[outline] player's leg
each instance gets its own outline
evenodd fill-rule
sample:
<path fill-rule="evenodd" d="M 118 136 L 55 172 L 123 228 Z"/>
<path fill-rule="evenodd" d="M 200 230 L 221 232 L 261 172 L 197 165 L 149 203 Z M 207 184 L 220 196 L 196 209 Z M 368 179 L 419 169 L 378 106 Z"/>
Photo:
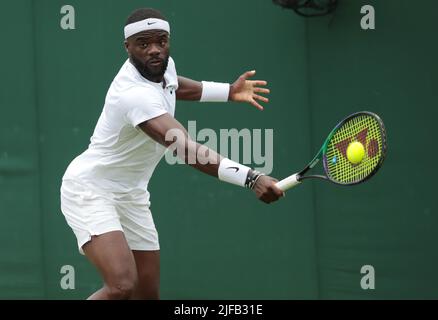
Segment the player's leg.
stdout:
<path fill-rule="evenodd" d="M 92 236 L 91 240 L 81 247 L 90 261 L 95 265 L 102 277 L 104 282 L 104 287 L 92 295 L 87 299 L 130 299 L 135 290 L 138 280 L 136 266 L 133 254 L 129 247 L 122 231 L 112 231 L 96 236 Z"/>
<path fill-rule="evenodd" d="M 80 252 L 85 254 L 96 267 L 104 280 L 104 287 L 89 298 L 94 299 L 129 299 L 138 281 L 135 260 L 126 240 L 113 200 L 77 181 L 69 180 L 64 180 L 61 187 L 61 209 L 69 225 L 75 234 Z"/>
<path fill-rule="evenodd" d="M 148 200 L 145 195 L 140 197 L 134 201 L 119 201 L 117 207 L 120 218 L 120 222 L 123 227 L 124 233 L 135 260 L 138 279 L 138 284 L 133 297 L 135 299 L 159 299 L 160 258 L 158 234 L 153 219 L 152 214 L 147 204 Z"/>
<path fill-rule="evenodd" d="M 159 300 L 160 269 L 160 250 L 148 251 L 132 250 L 136 264 L 138 279 L 138 283 L 133 295 L 131 299 L 154 300 Z"/>

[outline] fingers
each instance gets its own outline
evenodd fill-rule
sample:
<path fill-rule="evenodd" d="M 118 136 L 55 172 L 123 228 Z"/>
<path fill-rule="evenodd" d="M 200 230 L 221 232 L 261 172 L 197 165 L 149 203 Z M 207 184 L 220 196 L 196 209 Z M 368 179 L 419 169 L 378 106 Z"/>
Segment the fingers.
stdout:
<path fill-rule="evenodd" d="M 258 85 L 266 84 L 266 81 L 250 81 L 253 86 L 253 98 L 251 102 L 252 105 L 256 107 L 260 110 L 261 110 L 265 109 L 255 100 L 258 100 L 264 103 L 268 103 L 269 101 L 269 99 L 260 95 L 254 93 L 259 93 L 270 94 L 270 90 L 266 88 L 262 88 L 256 87 L 255 86 L 257 82 L 260 84 Z"/>
<path fill-rule="evenodd" d="M 256 72 L 255 70 L 251 70 L 253 71 L 248 71 L 241 75 L 240 77 L 246 80 L 247 79 L 250 77 L 254 76 Z"/>
<path fill-rule="evenodd" d="M 269 99 L 265 97 L 255 94 L 253 94 L 253 98 L 261 101 L 267 103 L 269 102 Z"/>
<path fill-rule="evenodd" d="M 259 94 L 269 94 L 270 90 L 267 88 L 263 88 L 259 86 L 266 86 L 268 81 L 260 80 L 246 80 L 250 77 L 254 76 L 257 71 L 253 70 L 252 71 L 248 71 L 242 74 L 236 82 L 232 86 L 233 91 L 231 95 L 231 101 L 248 102 L 255 107 L 260 110 L 264 110 L 263 106 L 259 104 L 259 102 L 268 103 L 269 99 Z"/>
<path fill-rule="evenodd" d="M 253 90 L 254 92 L 268 94 L 270 93 L 270 90 L 266 88 L 264 88 L 254 87 Z"/>
<path fill-rule="evenodd" d="M 264 196 L 260 197 L 260 200 L 268 204 L 272 203 L 273 202 L 278 201 L 282 196 L 283 198 L 283 195 L 279 196 L 275 196 L 272 194 L 268 195 L 262 195 Z"/>
<path fill-rule="evenodd" d="M 281 190 L 281 189 L 276 186 L 276 184 L 277 180 L 276 180 L 272 182 L 271 188 L 274 193 L 279 197 L 283 197 L 285 196 L 285 192 Z"/>
<path fill-rule="evenodd" d="M 251 99 L 250 104 L 257 108 L 258 109 L 262 111 L 264 110 L 263 106 L 262 106 L 253 99 Z"/>
<path fill-rule="evenodd" d="M 263 192 L 259 198 L 262 201 L 268 204 L 272 202 L 274 202 L 285 196 L 285 193 L 275 185 L 276 180 L 272 179 L 271 184 L 267 186 L 267 189 Z"/>
<path fill-rule="evenodd" d="M 254 70 L 250 71 L 247 71 L 239 77 L 245 80 L 246 80 L 250 77 L 254 76 L 256 73 L 256 71 Z M 267 81 L 261 80 L 252 80 L 249 82 L 251 82 L 253 86 L 265 86 L 267 85 Z"/>
<path fill-rule="evenodd" d="M 254 87 L 255 86 L 266 86 L 268 84 L 267 81 L 261 80 L 253 80 L 251 81 Z"/>

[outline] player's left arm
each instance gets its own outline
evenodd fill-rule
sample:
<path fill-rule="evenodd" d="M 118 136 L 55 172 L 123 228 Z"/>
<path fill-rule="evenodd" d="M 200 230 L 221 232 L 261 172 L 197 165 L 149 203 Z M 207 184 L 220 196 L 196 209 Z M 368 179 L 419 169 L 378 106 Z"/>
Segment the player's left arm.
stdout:
<path fill-rule="evenodd" d="M 258 103 L 260 102 L 266 103 L 270 100 L 260 94 L 269 94 L 270 90 L 266 88 L 267 82 L 263 80 L 247 80 L 256 74 L 254 70 L 243 73 L 233 84 L 229 85 L 228 100 L 226 101 L 243 102 L 249 103 L 258 109 L 263 110 L 263 106 Z M 203 83 L 182 76 L 178 76 L 178 89 L 176 92 L 177 99 L 182 100 L 200 101 L 203 93 Z"/>
<path fill-rule="evenodd" d="M 176 98 L 179 100 L 183 100 L 198 101 L 201 99 L 202 91 L 202 83 L 185 77 L 179 76 L 178 77 L 178 88 L 176 92 Z"/>

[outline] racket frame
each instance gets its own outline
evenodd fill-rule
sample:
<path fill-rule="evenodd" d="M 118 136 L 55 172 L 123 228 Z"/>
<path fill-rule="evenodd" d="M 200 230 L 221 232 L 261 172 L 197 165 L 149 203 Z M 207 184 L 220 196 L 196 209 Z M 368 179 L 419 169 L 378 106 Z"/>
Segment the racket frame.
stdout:
<path fill-rule="evenodd" d="M 348 116 L 338 123 L 329 134 L 325 140 L 319 151 L 304 169 L 276 183 L 276 186 L 283 191 L 285 191 L 299 184 L 302 180 L 314 178 L 326 180 L 338 185 L 345 186 L 356 185 L 366 181 L 374 175 L 382 165 L 386 155 L 386 132 L 384 124 L 380 117 L 374 113 L 367 111 L 359 111 Z M 375 118 L 378 122 L 382 140 L 381 156 L 378 163 L 371 173 L 361 180 L 350 183 L 341 183 L 332 179 L 328 173 L 328 167 L 326 153 L 329 142 L 338 129 L 346 122 L 359 115 L 367 115 Z M 323 161 L 324 175 L 318 174 L 314 174 L 305 176 L 304 174 L 317 165 L 321 160 Z"/>
<path fill-rule="evenodd" d="M 350 186 L 359 184 L 364 182 L 371 178 L 379 169 L 382 165 L 386 157 L 387 147 L 387 143 L 386 130 L 383 122 L 381 118 L 376 114 L 372 112 L 366 111 L 361 111 L 352 114 L 347 117 L 337 124 L 327 138 L 323 146 L 324 149 L 322 153 L 323 155 L 323 161 L 324 171 L 328 180 L 333 183 L 338 185 L 345 186 Z M 332 137 L 336 132 L 343 124 L 351 119 L 361 115 L 367 115 L 373 117 L 379 124 L 380 134 L 382 141 L 381 155 L 379 161 L 374 169 L 364 178 L 355 182 L 345 183 L 338 182 L 331 178 L 328 169 L 328 165 L 326 153 L 327 147 Z"/>

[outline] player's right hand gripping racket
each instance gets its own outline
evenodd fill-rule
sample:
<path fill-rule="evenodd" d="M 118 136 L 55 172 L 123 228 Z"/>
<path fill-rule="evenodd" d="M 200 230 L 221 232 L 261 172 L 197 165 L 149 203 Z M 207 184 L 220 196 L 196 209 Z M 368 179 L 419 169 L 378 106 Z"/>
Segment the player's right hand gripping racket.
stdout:
<path fill-rule="evenodd" d="M 382 121 L 376 114 L 366 111 L 362 111 L 351 115 L 343 120 L 331 131 L 318 153 L 308 165 L 302 170 L 276 183 L 277 187 L 285 191 L 295 186 L 304 180 L 314 178 L 328 180 L 336 184 L 343 185 L 354 185 L 364 182 L 376 173 L 383 163 L 386 153 L 386 133 L 384 125 Z M 352 163 L 347 156 L 347 150 L 352 142 L 360 142 L 364 149 L 362 160 L 357 163 Z M 317 174 L 305 175 L 322 159 L 325 174 Z"/>

